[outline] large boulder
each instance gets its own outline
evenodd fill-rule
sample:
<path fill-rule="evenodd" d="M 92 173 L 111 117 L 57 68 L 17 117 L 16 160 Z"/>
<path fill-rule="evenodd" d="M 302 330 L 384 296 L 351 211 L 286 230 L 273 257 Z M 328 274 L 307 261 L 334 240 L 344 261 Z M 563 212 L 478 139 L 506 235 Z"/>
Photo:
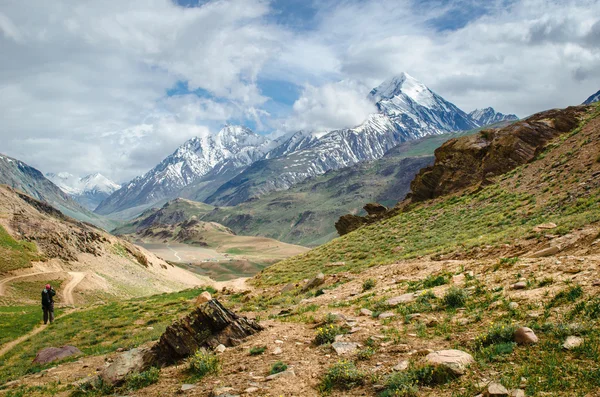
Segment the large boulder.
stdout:
<path fill-rule="evenodd" d="M 52 347 L 45 348 L 39 351 L 33 361 L 34 364 L 46 364 L 58 360 L 66 358 L 71 356 L 83 354 L 79 349 L 73 346 L 67 345 L 60 348 Z"/>
<path fill-rule="evenodd" d="M 302 292 L 305 292 L 317 287 L 324 283 L 325 277 L 323 273 L 318 273 L 315 277 L 311 279 L 306 283 L 302 289 Z"/>
<path fill-rule="evenodd" d="M 240 317 L 222 306 L 218 300 L 213 299 L 194 310 L 191 314 L 175 322 L 166 329 L 156 345 L 151 348 L 158 364 L 170 364 L 192 355 L 201 347 L 213 349 L 221 344 L 227 347 L 238 345 L 243 339 L 260 331 L 262 328 L 259 324 L 244 317 Z"/>
<path fill-rule="evenodd" d="M 430 353 L 425 357 L 425 361 L 429 364 L 434 366 L 438 366 L 450 371 L 453 375 L 458 376 L 463 375 L 466 371 L 467 367 L 475 362 L 473 357 L 469 354 L 463 351 L 454 349 L 450 349 L 448 350 L 441 350 Z"/>
<path fill-rule="evenodd" d="M 367 218 L 351 214 L 346 214 L 339 218 L 339 220 L 335 223 L 335 227 L 339 235 L 342 236 L 351 232 L 355 230 L 368 223 Z"/>
<path fill-rule="evenodd" d="M 154 363 L 156 359 L 149 348 L 135 348 L 124 352 L 118 356 L 111 364 L 101 372 L 100 377 L 104 382 L 113 386 L 117 386 L 123 383 L 129 374 L 142 372 L 150 368 Z"/>
<path fill-rule="evenodd" d="M 367 213 L 370 216 L 379 216 L 384 214 L 387 212 L 388 208 L 380 204 L 376 203 L 367 203 L 363 208 Z"/>
<path fill-rule="evenodd" d="M 517 344 L 522 345 L 527 345 L 534 344 L 538 342 L 538 338 L 535 334 L 533 330 L 527 327 L 521 327 L 516 329 L 514 333 L 514 340 Z"/>

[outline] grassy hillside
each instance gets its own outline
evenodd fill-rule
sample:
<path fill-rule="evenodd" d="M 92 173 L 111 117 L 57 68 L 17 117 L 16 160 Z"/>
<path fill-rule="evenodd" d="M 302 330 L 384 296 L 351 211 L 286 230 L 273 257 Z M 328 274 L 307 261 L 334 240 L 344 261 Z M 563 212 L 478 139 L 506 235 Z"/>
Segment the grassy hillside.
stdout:
<path fill-rule="evenodd" d="M 8 234 L 6 230 L 0 224 L 0 273 L 2 273 L 22 268 L 30 267 L 33 260 L 39 260 L 40 256 L 37 252 L 37 248 L 34 243 L 23 241 L 18 241 Z"/>
<path fill-rule="evenodd" d="M 574 229 L 600 221 L 600 123 L 599 111 L 597 107 L 581 127 L 554 140 L 534 162 L 524 165 L 497 179 L 493 185 L 413 206 L 393 218 L 365 227 L 297 257 L 291 258 L 263 271 L 258 277 L 258 283 L 274 284 L 300 280 L 319 272 L 359 271 L 369 267 L 422 256 L 455 253 L 466 255 L 475 251 L 505 244 L 515 244 L 522 239 L 543 239 L 542 234 L 531 232 L 536 225 L 546 222 L 555 222 L 559 227 L 554 233 L 565 234 Z M 325 267 L 328 262 L 345 262 L 343 267 Z"/>

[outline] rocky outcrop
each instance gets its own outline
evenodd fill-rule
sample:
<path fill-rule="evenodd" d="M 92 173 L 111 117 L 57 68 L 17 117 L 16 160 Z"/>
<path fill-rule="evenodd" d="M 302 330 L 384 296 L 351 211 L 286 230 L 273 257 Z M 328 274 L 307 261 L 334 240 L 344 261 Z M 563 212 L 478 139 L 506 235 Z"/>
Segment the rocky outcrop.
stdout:
<path fill-rule="evenodd" d="M 367 212 L 367 216 L 359 216 L 351 214 L 344 215 L 335 223 L 335 227 L 339 235 L 341 236 L 351 232 L 363 226 L 380 220 L 384 217 L 391 213 L 390 212 L 387 207 L 377 203 L 368 203 L 362 208 Z"/>
<path fill-rule="evenodd" d="M 167 328 L 156 345 L 151 348 L 157 363 L 163 365 L 170 364 L 194 354 L 199 348 L 214 348 L 221 344 L 229 347 L 237 345 L 245 338 L 260 331 L 262 327 L 255 322 L 238 316 L 221 305 L 215 298 L 199 307 L 187 316 L 177 321 Z"/>
<path fill-rule="evenodd" d="M 66 358 L 71 356 L 83 354 L 79 349 L 73 346 L 66 345 L 60 348 L 53 347 L 45 348 L 39 351 L 33 361 L 33 363 L 41 365 Z"/>
<path fill-rule="evenodd" d="M 484 130 L 476 134 L 449 140 L 435 151 L 435 164 L 421 170 L 411 184 L 412 193 L 408 195 L 412 202 L 423 201 L 458 191 L 470 186 L 488 183 L 490 178 L 507 172 L 536 158 L 550 140 L 577 127 L 587 108 L 579 106 L 560 110 L 550 110 L 536 114 L 524 120 L 498 130 Z"/>

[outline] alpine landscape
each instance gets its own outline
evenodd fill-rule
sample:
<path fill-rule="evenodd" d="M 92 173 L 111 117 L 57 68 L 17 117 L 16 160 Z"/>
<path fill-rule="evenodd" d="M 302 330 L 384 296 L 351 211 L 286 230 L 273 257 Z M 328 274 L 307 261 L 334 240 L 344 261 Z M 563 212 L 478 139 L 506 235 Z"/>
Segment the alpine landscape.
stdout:
<path fill-rule="evenodd" d="M 0 71 L 0 397 L 47 396 L 396 396 L 499 397 L 600 395 L 600 93 L 600 4 L 583 0 L 465 1 L 345 1 L 181 0 L 81 2 L 62 1 L 0 4 L 0 45 L 6 57 Z"/>

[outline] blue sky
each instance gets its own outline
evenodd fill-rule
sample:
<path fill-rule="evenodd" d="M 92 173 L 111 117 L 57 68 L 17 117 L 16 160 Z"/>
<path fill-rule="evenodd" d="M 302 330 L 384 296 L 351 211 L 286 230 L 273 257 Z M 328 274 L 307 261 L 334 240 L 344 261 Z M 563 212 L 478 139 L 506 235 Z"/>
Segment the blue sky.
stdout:
<path fill-rule="evenodd" d="M 5 61 L 0 63 L 0 120 L 0 152 L 20 159 L 45 172 L 68 172 L 80 176 L 98 171 L 120 182 L 144 173 L 192 136 L 215 133 L 226 123 L 241 123 L 262 134 L 280 134 L 301 129 L 322 131 L 359 125 L 374 108 L 365 98 L 369 91 L 387 78 L 405 71 L 465 111 L 490 106 L 501 112 L 525 116 L 541 110 L 578 104 L 600 88 L 600 3 L 596 0 L 207 0 L 110 0 L 74 3 L 69 0 L 31 0 L 26 4 L 18 1 L 0 2 L 0 47 Z"/>

